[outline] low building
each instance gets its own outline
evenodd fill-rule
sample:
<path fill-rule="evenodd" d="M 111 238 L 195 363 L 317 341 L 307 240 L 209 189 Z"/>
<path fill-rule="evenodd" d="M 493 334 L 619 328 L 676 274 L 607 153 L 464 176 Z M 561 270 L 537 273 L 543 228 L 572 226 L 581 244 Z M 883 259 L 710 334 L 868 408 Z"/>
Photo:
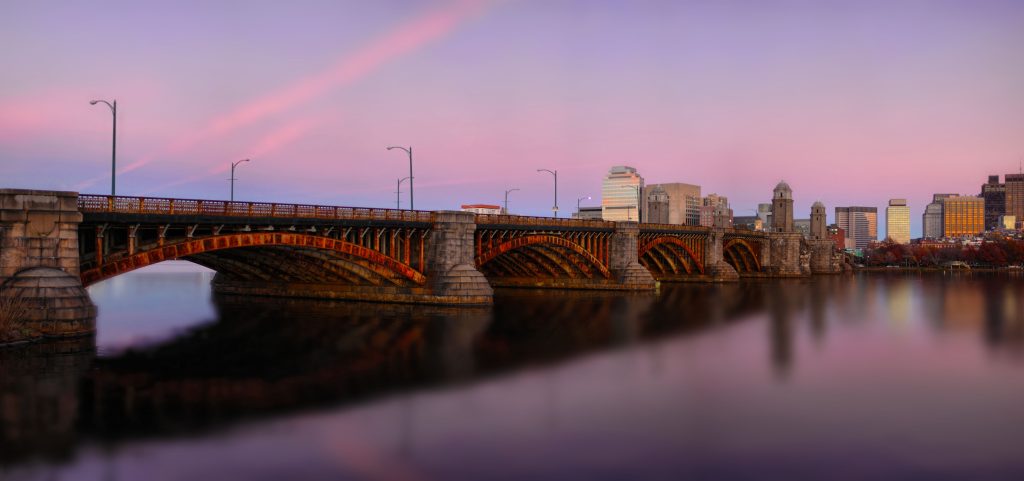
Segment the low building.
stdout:
<path fill-rule="evenodd" d="M 763 231 L 764 225 L 762 220 L 759 216 L 753 215 L 755 216 L 733 216 L 733 226 L 738 229 L 757 231 Z"/>
<path fill-rule="evenodd" d="M 837 249 L 844 250 L 846 246 L 845 243 L 846 235 L 845 230 L 835 224 L 827 226 L 827 237 L 833 241 Z"/>
<path fill-rule="evenodd" d="M 581 207 L 578 212 L 574 214 L 574 218 L 594 220 L 602 220 L 602 207 Z"/>
<path fill-rule="evenodd" d="M 463 204 L 460 209 L 464 212 L 472 212 L 478 214 L 501 214 L 502 210 L 500 206 L 496 205 L 486 204 Z"/>

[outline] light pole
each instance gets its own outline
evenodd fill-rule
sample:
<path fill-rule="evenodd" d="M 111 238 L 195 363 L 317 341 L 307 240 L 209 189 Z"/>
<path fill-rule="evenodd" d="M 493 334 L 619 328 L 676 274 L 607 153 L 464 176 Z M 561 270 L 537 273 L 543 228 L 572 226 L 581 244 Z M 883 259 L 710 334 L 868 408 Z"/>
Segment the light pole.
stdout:
<path fill-rule="evenodd" d="M 398 180 L 396 186 L 396 209 L 400 209 L 400 192 L 401 194 L 400 186 L 403 181 L 410 179 L 410 177 L 405 177 Z"/>
<path fill-rule="evenodd" d="M 515 188 L 511 188 L 513 189 L 506 190 L 504 194 L 504 214 L 508 214 L 509 213 L 508 208 L 508 194 L 511 192 L 515 191 L 519 191 L 521 189 Z"/>
<path fill-rule="evenodd" d="M 580 215 L 580 202 L 585 199 L 587 200 L 591 200 L 593 198 L 590 196 L 586 196 L 584 197 L 578 198 L 577 203 L 577 216 L 579 219 Z"/>
<path fill-rule="evenodd" d="M 247 158 L 248 159 L 244 159 L 231 163 L 231 175 L 230 182 L 231 186 L 230 193 L 230 201 L 233 202 L 234 200 L 234 183 L 236 179 L 235 176 L 235 170 L 238 165 L 243 162 L 248 162 L 251 160 Z"/>
<path fill-rule="evenodd" d="M 409 162 L 409 174 L 408 178 L 410 183 L 410 210 L 415 210 L 414 205 L 414 185 L 413 168 L 413 155 L 411 146 L 407 148 L 399 146 L 390 146 L 386 148 L 389 151 L 393 149 L 399 149 L 404 151 L 408 154 Z"/>
<path fill-rule="evenodd" d="M 640 186 L 634 185 L 626 185 L 636 191 L 636 199 L 638 203 L 637 205 L 638 217 L 638 222 L 642 221 L 641 220 L 641 212 L 640 208 L 641 202 L 641 193 L 640 195 L 641 190 Z M 630 219 L 630 212 L 631 206 L 627 206 L 627 221 L 631 220 Z"/>
<path fill-rule="evenodd" d="M 541 169 L 537 169 L 537 172 L 547 172 L 553 175 L 554 179 L 554 205 L 552 209 L 554 217 L 558 218 L 558 212 L 557 189 L 557 170 Z"/>
<path fill-rule="evenodd" d="M 113 117 L 112 140 L 112 167 L 111 190 L 111 196 L 116 196 L 116 137 L 117 115 L 117 102 L 115 98 L 112 103 L 105 100 L 94 100 L 90 101 L 90 105 L 95 105 L 102 102 L 110 108 Z"/>

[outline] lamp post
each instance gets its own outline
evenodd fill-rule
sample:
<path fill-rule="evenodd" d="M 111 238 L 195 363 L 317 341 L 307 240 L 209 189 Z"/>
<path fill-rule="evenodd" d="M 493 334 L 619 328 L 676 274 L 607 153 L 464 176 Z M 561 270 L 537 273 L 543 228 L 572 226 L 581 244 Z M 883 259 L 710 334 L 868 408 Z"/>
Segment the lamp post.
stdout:
<path fill-rule="evenodd" d="M 577 216 L 579 219 L 580 215 L 580 202 L 585 199 L 589 200 L 593 197 L 589 196 L 585 196 L 585 197 L 578 198 L 577 203 Z"/>
<path fill-rule="evenodd" d="M 641 193 L 640 195 L 641 190 L 640 186 L 634 185 L 626 185 L 636 191 L 636 199 L 638 203 L 637 205 L 638 217 L 638 222 L 640 222 L 641 214 L 640 208 L 641 202 Z M 627 206 L 627 221 L 631 220 L 630 219 L 630 212 L 631 206 Z"/>
<path fill-rule="evenodd" d="M 506 190 L 504 194 L 504 214 L 508 215 L 508 194 L 511 192 L 515 191 L 519 191 L 521 189 L 515 188 L 511 188 L 513 189 Z"/>
<path fill-rule="evenodd" d="M 558 218 L 558 212 L 557 189 L 557 170 L 541 169 L 537 169 L 537 172 L 547 172 L 553 175 L 554 179 L 554 204 L 552 209 L 554 217 Z"/>
<path fill-rule="evenodd" d="M 411 146 L 407 148 L 399 146 L 390 146 L 386 148 L 389 151 L 393 149 L 399 149 L 404 151 L 408 154 L 409 162 L 409 174 L 408 178 L 410 183 L 410 210 L 415 210 L 414 205 L 414 194 L 413 161 L 413 155 Z"/>
<path fill-rule="evenodd" d="M 229 179 L 231 184 L 230 195 L 230 201 L 233 202 L 234 200 L 234 183 L 236 179 L 235 176 L 235 170 L 238 165 L 243 162 L 248 162 L 251 160 L 247 158 L 248 159 L 244 159 L 231 163 L 231 178 Z"/>
<path fill-rule="evenodd" d="M 111 188 L 111 197 L 116 195 L 116 134 L 117 118 L 117 102 L 115 98 L 112 103 L 105 100 L 94 100 L 90 101 L 90 105 L 95 105 L 98 103 L 105 103 L 110 109 L 113 117 L 112 140 L 112 165 Z"/>
<path fill-rule="evenodd" d="M 400 192 L 401 194 L 400 186 L 403 181 L 410 179 L 410 177 L 403 177 L 405 178 L 398 179 L 396 186 L 396 209 L 400 209 Z"/>

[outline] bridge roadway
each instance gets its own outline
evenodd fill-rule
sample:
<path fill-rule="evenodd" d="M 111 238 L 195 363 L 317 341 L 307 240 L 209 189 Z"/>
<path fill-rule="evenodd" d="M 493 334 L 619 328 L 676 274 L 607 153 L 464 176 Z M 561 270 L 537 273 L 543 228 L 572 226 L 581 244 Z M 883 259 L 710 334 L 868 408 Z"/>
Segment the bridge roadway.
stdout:
<path fill-rule="evenodd" d="M 86 317 L 95 310 L 82 287 L 140 268 L 173 259 L 188 260 L 215 270 L 214 290 L 232 294 L 458 305 L 491 304 L 494 286 L 619 290 L 651 290 L 661 281 L 731 282 L 743 277 L 778 277 L 808 275 L 800 234 L 756 232 L 738 229 L 467 213 L 448 211 L 437 212 L 274 203 L 89 195 L 65 192 L 0 189 L 0 283 L 38 300 L 40 318 L 34 327 L 51 334 L 74 334 L 93 330 L 89 321 L 64 322 Z"/>

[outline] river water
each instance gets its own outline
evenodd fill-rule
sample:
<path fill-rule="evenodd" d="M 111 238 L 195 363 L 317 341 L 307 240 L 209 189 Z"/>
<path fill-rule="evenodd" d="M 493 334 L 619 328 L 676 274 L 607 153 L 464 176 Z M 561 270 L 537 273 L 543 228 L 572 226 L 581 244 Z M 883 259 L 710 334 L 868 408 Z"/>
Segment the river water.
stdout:
<path fill-rule="evenodd" d="M 0 350 L 0 479 L 91 480 L 147 479 L 592 480 L 801 480 L 818 479 L 1021 480 L 1024 471 L 1024 279 L 974 275 L 869 275 L 715 285 L 663 285 L 657 294 L 499 290 L 492 308 L 453 308 L 216 297 L 209 290 L 210 273 L 170 270 L 127 274 L 89 288 L 100 309 L 97 338 Z"/>

